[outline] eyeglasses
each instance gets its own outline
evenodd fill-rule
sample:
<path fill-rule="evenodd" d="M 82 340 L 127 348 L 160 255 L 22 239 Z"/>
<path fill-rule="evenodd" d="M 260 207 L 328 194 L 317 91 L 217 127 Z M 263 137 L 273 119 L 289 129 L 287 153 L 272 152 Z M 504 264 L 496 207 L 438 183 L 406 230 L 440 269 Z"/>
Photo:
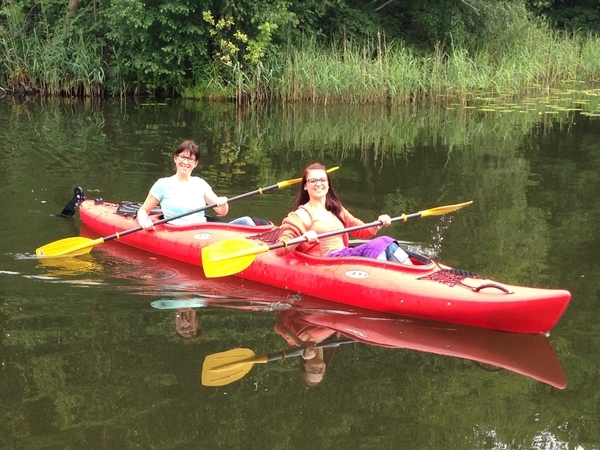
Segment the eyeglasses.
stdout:
<path fill-rule="evenodd" d="M 321 179 L 315 178 L 311 178 L 306 180 L 308 184 L 312 185 L 310 186 L 315 186 L 319 183 L 322 183 L 320 184 L 324 185 L 328 183 L 328 179 L 326 178 L 319 178 Z"/>
<path fill-rule="evenodd" d="M 184 156 L 180 154 L 178 155 L 177 156 L 177 160 L 180 162 L 188 162 L 192 163 L 197 161 L 197 159 L 191 156 Z"/>

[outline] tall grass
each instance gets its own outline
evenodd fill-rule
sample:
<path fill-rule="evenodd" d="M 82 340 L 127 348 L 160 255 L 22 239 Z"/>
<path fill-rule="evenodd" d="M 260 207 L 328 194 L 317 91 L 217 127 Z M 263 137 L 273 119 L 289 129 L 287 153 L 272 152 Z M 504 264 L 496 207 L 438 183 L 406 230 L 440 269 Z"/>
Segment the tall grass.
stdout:
<path fill-rule="evenodd" d="M 46 95 L 56 95 L 86 97 L 100 96 L 105 93 L 106 77 L 101 45 L 96 40 L 86 37 L 81 29 L 69 34 L 67 27 L 60 25 L 52 32 L 49 25 L 43 20 L 35 26 L 31 26 L 18 11 L 6 7 L 4 26 L 0 27 L 0 74 L 11 91 L 40 92 Z"/>
<path fill-rule="evenodd" d="M 391 96 L 409 99 L 411 94 L 411 87 L 419 82 L 419 67 L 417 58 L 406 48 L 386 45 L 380 40 L 375 39 L 361 44 L 351 41 L 344 42 L 342 47 L 321 48 L 314 40 L 306 41 L 301 48 L 289 47 L 281 60 L 275 63 L 271 73 L 279 73 L 270 83 L 275 97 L 285 102 L 304 101 L 319 103 L 339 102 L 356 103 L 381 103 Z"/>
<path fill-rule="evenodd" d="M 449 96 L 459 101 L 467 101 L 484 92 L 523 92 L 540 87 L 549 88 L 566 81 L 592 81 L 600 79 L 600 37 L 591 34 L 584 36 L 554 31 L 547 27 L 537 25 L 530 28 L 525 38 L 497 53 L 486 47 L 473 51 L 458 47 L 445 51 L 440 45 L 429 55 L 418 55 L 399 43 L 388 43 L 381 39 L 362 43 L 344 42 L 337 47 L 322 48 L 309 39 L 299 48 L 289 47 L 281 60 L 272 62 L 271 67 L 280 74 L 270 82 L 275 97 L 285 102 L 302 101 L 325 104 L 333 102 L 362 104 L 387 102 L 403 104 L 425 98 L 439 98 Z"/>
<path fill-rule="evenodd" d="M 438 100 L 447 98 L 464 103 L 484 93 L 521 93 L 540 88 L 551 89 L 564 81 L 600 81 L 600 37 L 592 34 L 584 35 L 555 31 L 545 24 L 526 19 L 514 20 L 507 31 L 498 26 L 494 33 L 500 33 L 478 47 L 462 43 L 458 39 L 446 46 L 439 44 L 429 54 L 417 53 L 400 42 L 389 42 L 380 34 L 361 42 L 345 39 L 334 45 L 325 46 L 310 38 L 272 54 L 258 65 L 250 67 L 237 64 L 227 68 L 211 66 L 214 70 L 194 71 L 194 80 L 187 86 L 154 86 L 169 91 L 173 89 L 185 97 L 231 100 L 237 103 L 265 103 L 272 100 L 283 102 L 307 102 L 317 104 L 408 104 L 430 99 Z M 35 27 L 16 9 L 5 8 L 3 25 L 0 29 L 0 86 L 9 90 L 24 87 L 38 90 L 47 95 L 94 97 L 109 93 L 121 96 L 147 76 L 129 70 L 119 48 L 104 49 L 101 41 L 87 36 L 81 31 L 70 32 L 63 22 L 53 27 L 41 20 Z"/>

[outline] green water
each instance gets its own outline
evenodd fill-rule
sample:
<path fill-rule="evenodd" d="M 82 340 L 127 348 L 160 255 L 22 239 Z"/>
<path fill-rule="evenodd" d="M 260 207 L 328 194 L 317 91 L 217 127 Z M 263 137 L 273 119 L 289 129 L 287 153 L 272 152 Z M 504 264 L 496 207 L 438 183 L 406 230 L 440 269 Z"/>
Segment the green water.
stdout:
<path fill-rule="evenodd" d="M 86 103 L 52 100 L 20 102 L 6 97 L 0 100 L 0 175 L 4 216 L 0 226 L 0 449 L 243 448 L 357 448 L 504 448 L 509 449 L 600 448 L 599 309 L 600 132 L 596 91 L 590 88 L 551 92 L 533 99 L 486 98 L 469 105 L 396 109 L 368 107 L 275 107 L 254 111 L 187 101 Z M 544 374 L 544 364 L 559 363 L 567 380 L 564 390 L 510 370 L 495 370 L 489 364 L 405 348 L 387 348 L 359 343 L 337 347 L 322 383 L 308 388 L 294 359 L 255 365 L 240 379 L 222 387 L 201 386 L 200 373 L 205 356 L 242 346 L 264 355 L 290 346 L 274 329 L 301 298 L 292 293 L 233 278 L 206 280 L 198 269 L 129 249 L 114 241 L 97 246 L 88 256 L 50 265 L 33 257 L 36 247 L 83 232 L 79 220 L 55 217 L 70 200 L 74 186 L 82 186 L 89 198 L 141 201 L 156 178 L 172 173 L 171 153 L 179 142 L 190 137 L 202 145 L 203 159 L 197 174 L 208 180 L 218 194 L 232 196 L 299 176 L 304 166 L 316 160 L 341 168 L 332 176 L 338 193 L 352 213 L 368 222 L 385 212 L 392 216 L 469 200 L 474 204 L 452 215 L 426 218 L 394 226 L 388 231 L 413 248 L 450 265 L 510 283 L 569 289 L 574 294 L 567 311 L 547 339 L 558 360 L 529 355 Z M 251 214 L 278 222 L 293 206 L 295 186 L 231 204 L 231 216 Z M 175 333 L 177 311 L 152 308 L 153 301 L 186 299 L 210 304 L 197 310 L 198 337 L 190 341 Z M 513 356 L 526 351 L 527 339 L 515 340 Z"/>

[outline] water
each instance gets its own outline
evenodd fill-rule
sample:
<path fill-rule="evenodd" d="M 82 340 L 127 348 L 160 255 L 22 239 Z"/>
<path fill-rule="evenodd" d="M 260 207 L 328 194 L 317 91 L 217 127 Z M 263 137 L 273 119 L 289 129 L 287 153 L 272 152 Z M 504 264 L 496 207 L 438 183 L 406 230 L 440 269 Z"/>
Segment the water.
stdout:
<path fill-rule="evenodd" d="M 533 99 L 484 98 L 470 106 L 453 105 L 392 110 L 374 107 L 274 107 L 258 111 L 238 110 L 232 106 L 172 101 L 161 104 L 126 102 L 89 103 L 34 100 L 24 104 L 2 99 L 0 106 L 0 175 L 3 181 L 0 264 L 0 443 L 1 449 L 140 448 L 580 448 L 600 448 L 598 380 L 600 330 L 598 326 L 600 242 L 597 236 L 600 148 L 595 90 L 574 89 Z M 99 245 L 88 255 L 57 263 L 34 258 L 37 246 L 84 232 L 78 219 L 56 218 L 79 184 L 90 198 L 141 201 L 156 178 L 172 173 L 171 152 L 182 139 L 194 138 L 202 147 L 204 157 L 197 173 L 207 179 L 218 194 L 232 196 L 299 176 L 306 165 L 315 160 L 341 167 L 333 176 L 335 188 L 353 214 L 370 222 L 383 212 L 395 215 L 473 199 L 474 204 L 452 215 L 419 219 L 391 227 L 390 232 L 413 248 L 452 266 L 515 284 L 566 288 L 574 294 L 568 310 L 549 336 L 522 336 L 424 325 L 414 321 L 376 316 L 357 318 L 386 330 L 385 341 L 341 345 L 325 352 L 329 361 L 323 382 L 309 388 L 296 358 L 251 364 L 244 375 L 221 387 L 201 385 L 201 369 L 206 356 L 242 347 L 262 356 L 294 346 L 281 337 L 282 325 L 309 325 L 334 341 L 358 319 L 333 305 L 233 277 L 207 280 L 198 269 L 111 242 Z M 232 203 L 230 216 L 251 215 L 278 221 L 292 208 L 295 186 Z M 193 340 L 176 333 L 187 325 L 197 329 Z M 177 309 L 181 300 L 190 301 L 196 309 Z"/>

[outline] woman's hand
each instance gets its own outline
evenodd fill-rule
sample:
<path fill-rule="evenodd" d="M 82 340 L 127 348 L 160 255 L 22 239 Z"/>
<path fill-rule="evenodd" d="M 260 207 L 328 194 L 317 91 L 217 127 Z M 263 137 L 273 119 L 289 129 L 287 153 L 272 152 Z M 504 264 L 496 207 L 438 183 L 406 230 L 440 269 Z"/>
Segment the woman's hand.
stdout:
<path fill-rule="evenodd" d="M 303 237 L 307 239 L 308 242 L 314 243 L 318 242 L 318 234 L 313 230 L 308 230 L 307 232 L 303 234 Z"/>
<path fill-rule="evenodd" d="M 152 220 L 148 218 L 144 219 L 138 219 L 138 222 L 139 226 L 145 230 L 150 230 L 154 229 L 154 224 Z"/>
<path fill-rule="evenodd" d="M 137 219 L 139 226 L 145 230 L 153 230 L 154 228 L 154 223 L 149 217 L 145 210 L 141 209 L 139 209 L 137 215 Z"/>
<path fill-rule="evenodd" d="M 389 215 L 385 214 L 379 216 L 378 219 L 382 224 L 382 226 L 386 227 L 391 225 L 391 218 Z"/>
<path fill-rule="evenodd" d="M 306 360 L 313 359 L 316 355 L 316 348 L 313 343 L 313 345 L 308 345 L 304 350 L 302 354 L 302 358 Z"/>
<path fill-rule="evenodd" d="M 228 198 L 226 197 L 217 197 L 215 204 L 216 204 L 216 207 L 221 207 L 225 206 L 228 202 Z"/>

